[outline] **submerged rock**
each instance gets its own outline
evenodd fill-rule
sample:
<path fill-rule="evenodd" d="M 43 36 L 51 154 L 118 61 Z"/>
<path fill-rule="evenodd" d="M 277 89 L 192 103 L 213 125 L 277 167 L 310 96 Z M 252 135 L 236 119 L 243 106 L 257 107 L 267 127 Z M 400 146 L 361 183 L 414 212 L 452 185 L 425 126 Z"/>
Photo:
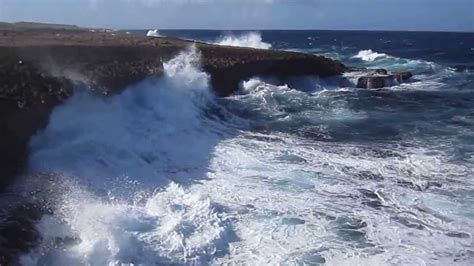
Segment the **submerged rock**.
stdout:
<path fill-rule="evenodd" d="M 383 69 L 377 69 L 374 74 L 369 75 L 365 76 L 359 78 L 357 84 L 357 88 L 375 89 L 393 86 L 400 83 L 405 82 L 410 79 L 414 75 L 410 72 L 406 71 L 401 72 L 397 72 L 390 74 L 387 70 Z"/>
<path fill-rule="evenodd" d="M 406 71 L 402 72 L 396 72 L 393 74 L 395 79 L 400 82 L 404 82 L 411 78 L 414 75 L 410 72 Z"/>
<path fill-rule="evenodd" d="M 391 75 L 384 75 L 382 76 L 368 76 L 360 77 L 358 80 L 357 84 L 357 88 L 362 88 L 373 89 L 387 87 L 387 86 L 391 86 L 391 82 L 393 82 L 393 76 Z"/>
<path fill-rule="evenodd" d="M 385 69 L 377 69 L 376 68 L 375 73 L 384 75 L 388 75 L 388 71 Z"/>

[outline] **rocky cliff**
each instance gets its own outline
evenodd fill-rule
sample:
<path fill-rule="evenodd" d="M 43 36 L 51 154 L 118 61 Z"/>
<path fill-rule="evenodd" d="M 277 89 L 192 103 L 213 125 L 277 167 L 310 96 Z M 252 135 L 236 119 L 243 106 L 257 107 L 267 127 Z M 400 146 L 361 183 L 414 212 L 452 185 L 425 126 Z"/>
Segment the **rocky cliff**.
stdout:
<path fill-rule="evenodd" d="M 163 63 L 193 43 L 188 41 L 171 38 L 151 38 L 135 36 L 129 34 L 102 30 L 94 30 L 75 28 L 61 29 L 2 27 L 0 33 L 0 190 L 10 183 L 13 176 L 17 175 L 24 167 L 28 152 L 26 147 L 30 137 L 47 124 L 49 115 L 53 108 L 72 95 L 74 86 L 81 85 L 105 95 L 117 93 L 126 87 L 149 76 L 159 76 L 163 71 Z M 342 63 L 323 57 L 305 54 L 279 51 L 217 46 L 196 42 L 196 47 L 202 52 L 202 68 L 211 75 L 211 84 L 217 95 L 227 96 L 236 90 L 240 81 L 253 76 L 271 75 L 281 77 L 305 75 L 316 75 L 324 77 L 339 75 L 348 69 Z"/>

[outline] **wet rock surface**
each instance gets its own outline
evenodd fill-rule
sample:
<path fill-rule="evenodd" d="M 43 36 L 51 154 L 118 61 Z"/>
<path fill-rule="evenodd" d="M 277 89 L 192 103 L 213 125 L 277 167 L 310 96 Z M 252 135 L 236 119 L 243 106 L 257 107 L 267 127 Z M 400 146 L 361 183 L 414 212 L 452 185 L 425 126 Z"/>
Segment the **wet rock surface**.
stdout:
<path fill-rule="evenodd" d="M 0 265 L 19 265 L 17 259 L 21 252 L 25 252 L 37 245 L 42 238 L 36 228 L 35 223 L 45 212 L 42 207 L 28 203 L 27 203 L 16 206 L 2 206 L 0 225 Z"/>
<path fill-rule="evenodd" d="M 60 25 L 50 28 L 43 28 L 43 25 L 15 25 L 3 23 L 0 27 L 0 151 L 0 196 L 5 197 L 15 193 L 11 191 L 5 192 L 6 188 L 14 182 L 14 177 L 21 175 L 27 166 L 29 138 L 48 124 L 50 114 L 54 108 L 73 95 L 74 87 L 88 89 L 100 95 L 118 94 L 128 86 L 150 76 L 160 76 L 163 72 L 163 63 L 177 55 L 181 51 L 194 43 L 171 38 L 152 38 L 132 36 L 127 34 L 102 30 L 89 30 L 73 27 L 64 28 Z M 307 75 L 331 76 L 338 75 L 347 70 L 343 64 L 327 58 L 304 54 L 244 48 L 214 46 L 202 43 L 195 43 L 202 55 L 201 66 L 211 77 L 211 84 L 217 95 L 226 96 L 237 90 L 241 80 L 260 75 L 290 76 Z M 0 265 L 15 264 L 19 254 L 35 246 L 40 238 L 34 224 L 45 212 L 44 208 L 30 203 L 29 197 L 22 197 L 21 203 L 2 207 L 0 227 Z M 12 199 L 0 202 L 20 202 Z"/>
<path fill-rule="evenodd" d="M 185 48 L 190 46 L 194 42 L 174 38 L 160 37 L 142 37 L 119 32 L 88 30 L 81 29 L 75 30 L 30 30 L 26 29 L 13 31 L 4 30 L 5 35 L 0 34 L 0 49 L 8 49 L 19 57 L 26 61 L 31 61 L 47 73 L 85 83 L 105 93 L 113 93 L 148 76 L 162 74 L 163 68 L 162 63 L 172 58 Z M 316 75 L 324 77 L 339 75 L 349 69 L 341 63 L 325 57 L 292 52 L 246 48 L 219 46 L 195 42 L 196 47 L 202 52 L 202 68 L 211 75 L 211 83 L 217 95 L 226 96 L 238 89 L 239 81 L 253 76 L 272 75 L 280 77 L 310 75 Z"/>
<path fill-rule="evenodd" d="M 48 120 L 49 114 L 54 107 L 72 94 L 72 85 L 68 80 L 61 78 L 55 78 L 38 71 L 31 63 L 23 61 L 18 58 L 9 50 L 1 50 L 5 53 L 0 54 L 0 149 L 1 151 L 0 156 L 0 190 L 12 181 L 12 178 L 19 173 L 24 168 L 27 156 L 27 146 L 30 136 L 34 134 L 38 129 L 44 127 Z"/>
<path fill-rule="evenodd" d="M 135 36 L 124 33 L 105 30 L 95 30 L 72 27 L 65 28 L 60 26 L 45 29 L 43 25 L 19 25 L 5 24 L 0 29 L 0 149 L 0 192 L 24 169 L 28 153 L 27 146 L 29 138 L 48 123 L 49 115 L 53 108 L 72 95 L 74 86 L 83 87 L 104 95 L 119 93 L 128 86 L 150 76 L 160 76 L 163 72 L 163 63 L 177 55 L 181 51 L 193 44 L 193 42 L 172 38 L 155 38 Z M 280 77 L 306 75 L 316 75 L 324 77 L 339 75 L 349 69 L 339 62 L 320 56 L 289 52 L 218 46 L 201 43 L 194 43 L 202 54 L 201 68 L 211 75 L 211 84 L 217 95 L 226 96 L 238 89 L 241 80 L 255 76 L 271 75 Z"/>
<path fill-rule="evenodd" d="M 412 73 L 407 71 L 390 73 L 384 69 L 377 69 L 373 74 L 365 76 L 359 78 L 357 84 L 357 88 L 375 89 L 393 86 L 397 84 L 405 82 L 409 80 L 413 75 Z"/>

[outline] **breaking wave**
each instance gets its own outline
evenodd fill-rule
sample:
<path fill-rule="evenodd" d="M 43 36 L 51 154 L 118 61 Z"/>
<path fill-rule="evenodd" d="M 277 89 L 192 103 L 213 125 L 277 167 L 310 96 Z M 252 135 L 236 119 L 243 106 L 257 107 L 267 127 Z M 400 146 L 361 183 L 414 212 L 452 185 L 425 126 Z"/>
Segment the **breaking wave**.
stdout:
<path fill-rule="evenodd" d="M 245 47 L 261 49 L 269 49 L 273 46 L 271 44 L 264 42 L 263 42 L 261 34 L 257 32 L 250 32 L 239 36 L 231 35 L 226 36 L 216 42 L 215 44 L 227 46 Z"/>
<path fill-rule="evenodd" d="M 352 58 L 357 58 L 362 60 L 371 62 L 377 59 L 387 57 L 387 55 L 383 53 L 379 53 L 375 52 L 370 49 L 368 50 L 362 50 L 358 52 L 359 53 Z"/>
<path fill-rule="evenodd" d="M 474 164 L 472 92 L 448 89 L 453 82 L 466 82 L 468 73 L 455 73 L 435 63 L 387 56 L 364 64 L 372 68 L 385 66 L 413 68 L 425 79 L 384 90 L 364 90 L 336 86 L 328 81 L 310 77 L 281 84 L 270 79 L 253 78 L 243 82 L 239 92 L 227 98 L 215 98 L 209 86 L 209 76 L 199 68 L 200 55 L 194 46 L 164 64 L 165 76 L 159 79 L 149 79 L 130 87 L 121 94 L 104 98 L 80 90 L 63 105 L 54 110 L 48 127 L 31 140 L 29 171 L 33 175 L 30 181 L 33 198 L 45 192 L 54 207 L 36 224 L 42 238 L 39 246 L 21 258 L 24 265 L 191 264 L 271 264 L 375 264 L 469 264 L 473 256 L 472 240 L 474 192 Z"/>
<path fill-rule="evenodd" d="M 146 36 L 151 37 L 161 37 L 163 36 L 159 33 L 158 29 L 153 29 L 155 30 L 149 30 L 146 35 Z"/>
<path fill-rule="evenodd" d="M 58 196 L 53 215 L 45 215 L 38 225 L 38 229 L 42 235 L 42 244 L 35 250 L 21 259 L 24 265 L 71 265 L 78 264 L 107 265 L 111 263 L 132 263 L 149 265 L 159 263 L 205 262 L 224 250 L 232 234 L 224 210 L 218 210 L 210 198 L 204 194 L 187 190 L 183 187 L 206 178 L 208 161 L 217 142 L 225 134 L 207 111 L 214 101 L 208 86 L 208 75 L 198 69 L 200 54 L 193 47 L 165 64 L 165 78 L 158 80 L 147 80 L 130 88 L 120 95 L 106 99 L 96 97 L 87 93 L 78 93 L 64 105 L 56 109 L 46 130 L 32 140 L 30 166 L 32 172 L 50 173 L 55 181 L 41 180 L 52 186 Z"/>

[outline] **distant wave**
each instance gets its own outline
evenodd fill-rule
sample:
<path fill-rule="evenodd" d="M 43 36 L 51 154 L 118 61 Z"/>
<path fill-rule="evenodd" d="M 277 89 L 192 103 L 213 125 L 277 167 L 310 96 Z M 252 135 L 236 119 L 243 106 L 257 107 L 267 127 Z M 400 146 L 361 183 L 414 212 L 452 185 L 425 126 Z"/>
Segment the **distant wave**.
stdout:
<path fill-rule="evenodd" d="M 161 33 L 160 35 L 158 29 L 153 29 L 155 30 L 149 30 L 146 35 L 148 37 L 162 37 Z"/>
<path fill-rule="evenodd" d="M 264 42 L 263 42 L 261 34 L 257 32 L 250 32 L 243 35 L 238 36 L 230 35 L 225 36 L 221 39 L 216 42 L 215 44 L 219 45 L 228 46 L 245 47 L 261 49 L 269 49 L 273 46 L 271 44 Z"/>
<path fill-rule="evenodd" d="M 363 50 L 359 51 L 357 55 L 353 56 L 353 58 L 357 58 L 362 60 L 365 61 L 371 62 L 377 59 L 387 57 L 387 54 L 382 53 L 378 53 L 370 49 L 368 50 Z"/>

